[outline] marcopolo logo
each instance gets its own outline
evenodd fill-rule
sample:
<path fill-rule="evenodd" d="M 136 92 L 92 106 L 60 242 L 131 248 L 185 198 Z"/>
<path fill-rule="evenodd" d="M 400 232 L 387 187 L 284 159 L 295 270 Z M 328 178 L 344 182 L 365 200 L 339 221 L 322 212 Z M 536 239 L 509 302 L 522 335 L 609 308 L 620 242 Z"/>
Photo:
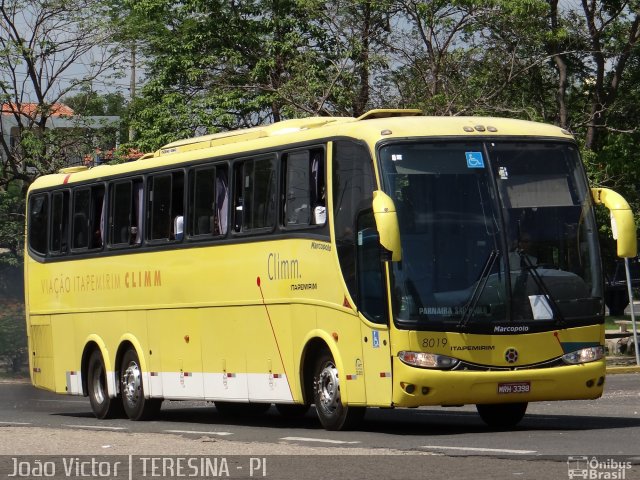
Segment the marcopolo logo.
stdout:
<path fill-rule="evenodd" d="M 567 462 L 569 479 L 618 480 L 625 480 L 627 478 L 627 471 L 631 470 L 632 466 L 632 462 L 618 460 L 610 458 L 602 459 L 596 457 L 580 456 L 569 456 Z"/>
<path fill-rule="evenodd" d="M 529 331 L 530 327 L 528 325 L 506 326 L 502 326 L 498 325 L 494 327 L 494 333 L 525 333 Z"/>

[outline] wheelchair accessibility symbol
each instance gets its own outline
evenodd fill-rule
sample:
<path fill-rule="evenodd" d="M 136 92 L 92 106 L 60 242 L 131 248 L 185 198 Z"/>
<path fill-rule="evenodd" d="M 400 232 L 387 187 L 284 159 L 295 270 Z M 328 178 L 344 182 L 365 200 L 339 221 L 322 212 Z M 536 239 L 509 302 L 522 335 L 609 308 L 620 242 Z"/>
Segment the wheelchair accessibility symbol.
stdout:
<path fill-rule="evenodd" d="M 468 168 L 484 168 L 484 162 L 482 152 L 465 152 L 466 159 Z"/>

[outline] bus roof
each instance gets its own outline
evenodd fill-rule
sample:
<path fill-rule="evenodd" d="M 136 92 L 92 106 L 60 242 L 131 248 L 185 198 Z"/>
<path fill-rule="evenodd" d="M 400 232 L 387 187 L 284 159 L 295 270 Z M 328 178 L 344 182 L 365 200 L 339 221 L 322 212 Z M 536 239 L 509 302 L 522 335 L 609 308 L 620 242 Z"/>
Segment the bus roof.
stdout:
<path fill-rule="evenodd" d="M 284 145 L 291 145 L 337 137 L 348 137 L 364 141 L 372 146 L 382 139 L 417 138 L 467 137 L 476 139 L 514 136 L 525 137 L 573 139 L 571 133 L 556 126 L 536 122 L 494 117 L 434 117 L 422 116 L 420 110 L 378 109 L 366 113 L 360 117 L 312 117 L 288 120 L 268 125 L 213 134 L 172 142 L 152 153 L 147 153 L 138 160 L 116 165 L 102 165 L 88 169 L 73 167 L 62 169 L 59 173 L 40 177 L 30 187 L 36 189 L 106 177 L 228 155 L 246 156 L 253 152 Z"/>

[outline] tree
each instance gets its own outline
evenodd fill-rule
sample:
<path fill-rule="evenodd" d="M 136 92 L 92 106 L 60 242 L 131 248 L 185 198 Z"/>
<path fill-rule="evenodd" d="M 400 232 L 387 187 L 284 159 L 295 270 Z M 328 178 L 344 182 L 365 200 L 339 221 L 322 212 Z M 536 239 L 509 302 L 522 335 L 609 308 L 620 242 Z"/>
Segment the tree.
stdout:
<path fill-rule="evenodd" d="M 19 373 L 23 364 L 27 359 L 27 345 L 26 326 L 23 306 L 21 301 L 8 299 L 3 299 L 0 303 L 0 331 L 2 331 L 2 335 L 0 335 L 0 358 L 7 366 L 9 372 L 15 374 Z"/>
<path fill-rule="evenodd" d="M 66 130 L 49 128 L 54 118 L 68 117 L 68 112 L 60 105 L 63 98 L 81 86 L 98 80 L 115 67 L 119 52 L 109 44 L 110 33 L 105 29 L 102 2 L 95 0 L 3 0 L 0 4 L 0 102 L 5 121 L 0 124 L 0 150 L 2 154 L 2 168 L 0 172 L 0 188 L 6 187 L 11 181 L 22 180 L 25 188 L 38 175 L 54 171 L 64 163 L 64 157 L 69 148 L 85 140 L 74 128 Z"/>
<path fill-rule="evenodd" d="M 36 176 L 55 171 L 65 164 L 69 154 L 81 155 L 92 148 L 92 139 L 86 135 L 86 127 L 81 116 L 68 117 L 72 112 L 61 103 L 63 99 L 84 85 L 102 81 L 107 72 L 113 73 L 120 52 L 109 43 L 111 33 L 105 29 L 104 8 L 99 0 L 1 0 L 0 5 L 0 226 L 0 249 L 8 249 L 11 254 L 0 255 L 0 262 L 19 262 L 19 250 L 15 244 L 22 244 L 24 201 L 28 187 Z M 65 128 L 51 128 L 56 124 L 65 123 Z"/>
<path fill-rule="evenodd" d="M 117 22 L 146 26 L 137 30 L 128 29 L 129 35 L 136 37 L 137 50 L 143 53 L 147 81 L 133 105 L 133 116 L 138 136 L 137 143 L 145 150 L 155 149 L 162 144 L 179 138 L 310 115 L 359 115 L 376 103 L 372 101 L 371 89 L 379 75 L 378 71 L 388 63 L 382 52 L 389 29 L 389 0 L 322 2 L 315 0 L 258 0 L 238 2 L 188 0 L 181 2 L 135 1 L 123 0 L 118 12 L 126 12 Z"/>
<path fill-rule="evenodd" d="M 120 144 L 123 139 L 127 139 L 129 126 L 128 115 L 128 104 L 123 94 L 119 92 L 106 93 L 102 94 L 92 89 L 91 85 L 82 85 L 80 93 L 70 96 L 64 97 L 63 102 L 73 110 L 75 114 L 82 117 L 117 116 L 121 120 L 116 124 L 111 124 L 91 131 L 93 146 L 102 150 L 113 149 L 114 146 Z"/>

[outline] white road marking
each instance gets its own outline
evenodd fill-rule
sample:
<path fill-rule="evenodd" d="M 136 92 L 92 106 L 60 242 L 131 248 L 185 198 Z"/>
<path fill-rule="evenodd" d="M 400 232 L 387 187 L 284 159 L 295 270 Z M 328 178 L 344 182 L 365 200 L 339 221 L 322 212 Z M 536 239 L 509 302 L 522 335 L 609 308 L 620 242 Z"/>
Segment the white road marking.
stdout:
<path fill-rule="evenodd" d="M 191 434 L 214 435 L 221 436 L 225 436 L 232 435 L 234 434 L 230 432 L 214 431 L 201 431 L 181 430 L 164 430 L 164 432 L 168 433 Z"/>
<path fill-rule="evenodd" d="M 514 454 L 527 455 L 536 454 L 538 451 L 526 450 L 500 449 L 473 447 L 440 446 L 434 445 L 428 445 L 420 447 L 421 448 L 436 450 L 445 450 L 466 451 L 486 453 L 501 453 Z"/>
<path fill-rule="evenodd" d="M 123 427 L 98 426 L 94 425 L 74 425 L 64 424 L 61 426 L 72 428 L 90 429 L 101 430 L 112 430 L 114 431 L 127 430 L 127 428 Z"/>
<path fill-rule="evenodd" d="M 31 423 L 27 422 L 16 422 L 4 421 L 0 421 L 0 425 L 31 425 Z"/>
<path fill-rule="evenodd" d="M 311 442 L 327 443 L 334 444 L 358 444 L 362 442 L 358 441 L 346 441 L 326 439 L 313 438 L 301 437 L 284 437 L 279 439 L 282 440 L 290 441 Z"/>

